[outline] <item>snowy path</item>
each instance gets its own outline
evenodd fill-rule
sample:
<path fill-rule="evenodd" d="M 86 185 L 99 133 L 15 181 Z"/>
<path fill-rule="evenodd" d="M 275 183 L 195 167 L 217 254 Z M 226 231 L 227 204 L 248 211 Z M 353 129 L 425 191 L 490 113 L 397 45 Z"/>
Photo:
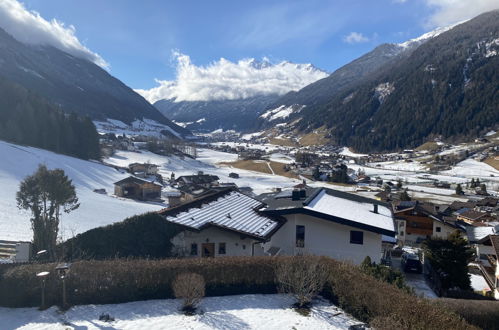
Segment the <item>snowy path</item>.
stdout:
<path fill-rule="evenodd" d="M 34 308 L 24 308 L 16 309 L 0 308 L 0 322 L 2 329 L 30 329 L 34 330 L 47 329 L 120 329 L 138 330 L 149 329 L 232 329 L 236 330 L 251 329 L 348 329 L 350 325 L 360 324 L 338 308 L 323 300 L 316 302 L 309 317 L 300 315 L 289 307 L 293 302 L 290 297 L 283 295 L 241 295 L 237 296 L 211 297 L 203 299 L 200 305 L 201 315 L 185 316 L 178 312 L 179 301 L 171 299 L 167 300 L 151 300 L 112 305 L 89 305 L 73 307 L 63 315 L 58 314 L 54 307 L 42 312 Z M 104 313 L 116 319 L 112 322 L 99 321 L 99 316 Z M 68 324 L 63 326 L 62 319 Z"/>

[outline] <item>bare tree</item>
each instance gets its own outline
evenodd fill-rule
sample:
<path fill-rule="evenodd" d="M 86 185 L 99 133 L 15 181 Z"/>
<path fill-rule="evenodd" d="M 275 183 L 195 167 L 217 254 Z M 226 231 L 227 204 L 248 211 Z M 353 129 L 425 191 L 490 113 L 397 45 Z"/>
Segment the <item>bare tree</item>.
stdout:
<path fill-rule="evenodd" d="M 297 256 L 283 260 L 277 265 L 276 272 L 276 276 L 279 286 L 280 292 L 291 294 L 296 300 L 296 307 L 301 308 L 308 308 L 313 298 L 322 290 L 327 279 L 328 274 L 326 265 L 320 262 L 320 258 L 313 257 L 304 255 L 305 256 Z"/>
<path fill-rule="evenodd" d="M 173 283 L 173 289 L 175 297 L 179 299 L 183 299 L 183 303 L 182 310 L 188 314 L 192 314 L 195 312 L 196 306 L 201 300 L 205 294 L 205 282 L 203 276 L 195 273 L 183 273 L 178 275 L 175 279 Z"/>

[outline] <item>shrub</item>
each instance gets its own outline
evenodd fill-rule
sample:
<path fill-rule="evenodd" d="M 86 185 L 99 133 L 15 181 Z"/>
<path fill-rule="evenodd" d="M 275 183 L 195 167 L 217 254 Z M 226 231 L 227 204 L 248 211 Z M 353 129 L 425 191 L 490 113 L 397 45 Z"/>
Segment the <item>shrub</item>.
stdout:
<path fill-rule="evenodd" d="M 380 280 L 394 285 L 401 289 L 402 289 L 409 293 L 413 293 L 413 289 L 406 285 L 404 276 L 401 271 L 387 266 L 376 264 L 375 262 L 371 262 L 371 259 L 368 255 L 361 264 L 360 268 L 362 272 L 375 278 Z"/>
<path fill-rule="evenodd" d="M 68 300 L 70 304 L 107 304 L 150 299 L 174 298 L 172 284 L 177 275 L 184 273 L 194 273 L 202 275 L 206 284 L 206 296 L 214 296 L 244 294 L 267 294 L 277 292 L 276 269 L 281 264 L 310 260 L 315 265 L 319 264 L 327 270 L 326 282 L 321 294 L 362 322 L 385 325 L 377 328 L 401 327 L 399 329 L 476 329 L 454 313 L 425 299 L 410 295 L 394 286 L 363 273 L 360 268 L 325 257 L 237 257 L 151 260 L 126 260 L 78 261 L 73 263 L 67 280 Z M 61 299 L 61 282 L 54 273 L 55 264 L 26 264 L 0 269 L 0 306 L 11 307 L 38 306 L 40 299 L 40 282 L 35 275 L 38 271 L 51 271 L 46 282 L 46 302 L 48 306 L 59 303 Z M 477 320 L 472 323 L 479 325 L 481 315 L 477 314 Z"/>
<path fill-rule="evenodd" d="M 281 292 L 292 294 L 296 301 L 296 307 L 301 308 L 309 307 L 312 300 L 319 292 L 321 292 L 327 279 L 327 268 L 325 264 L 321 262 L 321 259 L 308 256 L 295 256 L 297 257 L 285 259 L 276 265 L 276 277 Z"/>
<path fill-rule="evenodd" d="M 146 214 L 130 217 L 121 222 L 116 223 L 103 227 L 96 228 L 88 231 L 68 240 L 59 246 L 60 253 L 65 260 L 84 259 L 100 259 L 137 257 L 146 258 L 164 258 L 172 256 L 172 250 L 173 246 L 170 240 L 181 231 L 180 227 L 167 221 L 157 213 L 146 213 Z"/>
<path fill-rule="evenodd" d="M 193 273 L 184 273 L 177 275 L 173 283 L 173 290 L 174 294 L 177 299 L 183 299 L 183 303 L 182 310 L 189 314 L 193 314 L 195 312 L 196 306 L 201 300 L 205 293 L 205 282 L 203 276 Z"/>
<path fill-rule="evenodd" d="M 453 311 L 465 319 L 467 322 L 483 329 L 499 329 L 499 301 L 479 300 L 461 300 L 444 298 L 434 301 L 440 308 L 444 308 Z"/>

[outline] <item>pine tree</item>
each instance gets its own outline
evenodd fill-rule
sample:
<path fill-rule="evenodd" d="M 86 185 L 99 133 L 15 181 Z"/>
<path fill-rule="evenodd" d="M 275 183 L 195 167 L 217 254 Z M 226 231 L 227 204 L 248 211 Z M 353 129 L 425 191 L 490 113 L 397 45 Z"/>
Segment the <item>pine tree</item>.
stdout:
<path fill-rule="evenodd" d="M 464 194 L 463 190 L 461 186 L 461 184 L 458 184 L 456 187 L 455 191 L 456 195 L 462 195 Z"/>

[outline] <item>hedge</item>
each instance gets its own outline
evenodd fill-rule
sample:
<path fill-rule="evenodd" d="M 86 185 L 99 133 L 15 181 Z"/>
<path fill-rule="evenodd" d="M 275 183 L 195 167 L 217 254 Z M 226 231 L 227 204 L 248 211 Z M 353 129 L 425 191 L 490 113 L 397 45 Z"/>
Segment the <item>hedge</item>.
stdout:
<path fill-rule="evenodd" d="M 82 259 L 100 259 L 138 257 L 145 258 L 166 258 L 172 256 L 172 250 L 173 246 L 170 240 L 183 229 L 178 226 L 166 221 L 163 217 L 153 212 L 131 217 L 119 222 L 110 225 L 89 230 L 70 239 L 58 246 L 59 253 L 65 260 Z"/>
<path fill-rule="evenodd" d="M 176 275 L 185 272 L 192 272 L 200 274 L 206 279 L 206 296 L 276 293 L 277 289 L 274 270 L 279 263 L 288 258 L 299 257 L 225 257 L 223 258 L 166 259 L 160 260 L 122 260 L 80 261 L 73 263 L 67 281 L 69 303 L 73 305 L 120 303 L 139 300 L 173 298 L 171 285 Z M 438 308 L 430 301 L 407 293 L 394 286 L 362 273 L 358 267 L 336 261 L 330 258 L 306 256 L 306 258 L 320 258 L 320 262 L 326 263 L 330 271 L 328 280 L 322 294 L 359 320 L 374 325 L 378 328 L 417 329 L 475 329 L 459 316 L 442 308 Z M 47 304 L 52 305 L 60 303 L 61 293 L 61 284 L 54 271 L 55 264 L 29 264 L 7 269 L 0 278 L 0 305 L 10 307 L 38 306 L 40 298 L 40 283 L 34 273 L 47 270 L 51 272 L 47 279 L 46 294 Z"/>

